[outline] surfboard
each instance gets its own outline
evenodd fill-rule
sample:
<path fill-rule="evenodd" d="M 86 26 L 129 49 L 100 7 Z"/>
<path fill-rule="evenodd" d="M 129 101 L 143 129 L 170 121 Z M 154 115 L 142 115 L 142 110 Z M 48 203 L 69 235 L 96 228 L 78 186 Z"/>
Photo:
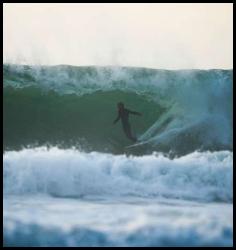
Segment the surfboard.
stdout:
<path fill-rule="evenodd" d="M 126 148 L 130 148 L 143 145 L 144 144 L 148 142 L 146 141 L 138 141 L 140 142 L 124 147 Z"/>

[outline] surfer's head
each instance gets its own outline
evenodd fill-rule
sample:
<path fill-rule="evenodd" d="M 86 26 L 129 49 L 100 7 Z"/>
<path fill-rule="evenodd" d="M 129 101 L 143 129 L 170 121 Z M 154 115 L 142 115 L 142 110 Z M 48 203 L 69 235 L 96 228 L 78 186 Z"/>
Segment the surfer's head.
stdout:
<path fill-rule="evenodd" d="M 118 109 L 124 109 L 124 103 L 120 102 L 118 103 L 117 104 Z"/>

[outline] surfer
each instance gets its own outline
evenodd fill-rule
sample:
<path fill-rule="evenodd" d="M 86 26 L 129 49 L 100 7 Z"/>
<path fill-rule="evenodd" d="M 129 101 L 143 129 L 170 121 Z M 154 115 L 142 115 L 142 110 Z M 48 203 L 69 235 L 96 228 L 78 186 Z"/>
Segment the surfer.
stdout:
<path fill-rule="evenodd" d="M 116 119 L 114 120 L 113 124 L 115 124 L 120 118 L 121 120 L 124 132 L 128 138 L 135 142 L 137 141 L 137 138 L 132 135 L 130 125 L 128 120 L 129 116 L 129 114 L 139 115 L 141 116 L 142 114 L 138 112 L 132 111 L 125 108 L 123 103 L 121 102 L 120 101 L 117 105 L 118 111 L 118 115 Z"/>

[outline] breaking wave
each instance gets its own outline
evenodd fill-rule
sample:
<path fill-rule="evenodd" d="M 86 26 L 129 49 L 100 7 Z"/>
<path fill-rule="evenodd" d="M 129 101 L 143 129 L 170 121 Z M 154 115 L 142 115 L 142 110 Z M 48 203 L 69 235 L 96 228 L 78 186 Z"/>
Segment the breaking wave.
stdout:
<path fill-rule="evenodd" d="M 213 152 L 203 152 L 205 153 L 195 152 L 178 158 L 170 159 L 161 154 L 155 154 L 143 156 L 131 156 L 106 154 L 94 152 L 90 153 L 86 153 L 75 150 L 64 150 L 52 147 L 49 151 L 45 148 L 39 148 L 37 149 L 26 149 L 19 152 L 15 151 L 5 153 L 3 160 L 4 166 L 3 170 L 4 178 L 4 195 L 18 195 L 42 193 L 59 197 L 70 197 L 80 198 L 88 195 L 97 196 L 124 196 L 155 197 L 161 197 L 205 201 L 217 201 L 232 202 L 233 197 L 232 156 L 232 152 L 227 151 Z"/>
<path fill-rule="evenodd" d="M 183 155 L 199 150 L 203 151 L 232 150 L 232 70 L 180 70 L 176 71 L 121 67 L 86 67 L 60 66 L 32 66 L 4 65 L 4 96 L 3 104 L 4 150 L 17 150 L 27 147 L 32 147 L 46 145 L 67 148 L 75 147 L 86 152 L 96 151 L 117 154 L 129 153 L 134 154 L 143 154 L 155 151 L 166 152 L 174 152 L 174 154 Z M 113 126 L 112 122 L 116 116 L 116 104 L 122 100 L 128 108 L 141 112 L 143 117 L 130 117 L 132 129 L 143 143 L 138 146 L 128 149 L 124 148 L 132 143 L 124 135 L 120 125 Z"/>

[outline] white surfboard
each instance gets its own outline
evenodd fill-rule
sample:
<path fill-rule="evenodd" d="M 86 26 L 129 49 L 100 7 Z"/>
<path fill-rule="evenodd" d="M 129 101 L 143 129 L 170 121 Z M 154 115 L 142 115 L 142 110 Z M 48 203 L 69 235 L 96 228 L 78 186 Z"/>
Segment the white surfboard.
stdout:
<path fill-rule="evenodd" d="M 143 145 L 144 144 L 148 142 L 149 141 L 138 141 L 140 142 L 124 147 L 126 148 L 130 148 Z"/>

